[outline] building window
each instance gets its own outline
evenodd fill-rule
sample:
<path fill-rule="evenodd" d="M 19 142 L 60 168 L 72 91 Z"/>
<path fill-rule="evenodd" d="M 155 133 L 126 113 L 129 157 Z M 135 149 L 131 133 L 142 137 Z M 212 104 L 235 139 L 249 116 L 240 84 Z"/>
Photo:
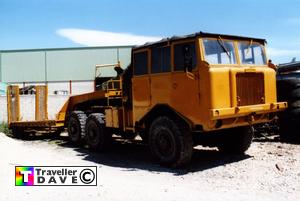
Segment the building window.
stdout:
<path fill-rule="evenodd" d="M 165 46 L 167 47 L 154 47 L 152 48 L 151 57 L 151 73 L 157 73 L 166 72 L 170 72 L 171 68 L 170 59 L 170 46 Z"/>
<path fill-rule="evenodd" d="M 148 73 L 148 52 L 146 51 L 142 51 L 144 52 L 135 53 L 134 56 L 134 75 L 143 75 Z"/>
<path fill-rule="evenodd" d="M 190 71 L 195 68 L 197 63 L 196 52 L 195 43 L 193 42 L 189 42 L 187 43 L 183 43 L 175 45 L 174 46 L 174 70 L 177 71 Z"/>

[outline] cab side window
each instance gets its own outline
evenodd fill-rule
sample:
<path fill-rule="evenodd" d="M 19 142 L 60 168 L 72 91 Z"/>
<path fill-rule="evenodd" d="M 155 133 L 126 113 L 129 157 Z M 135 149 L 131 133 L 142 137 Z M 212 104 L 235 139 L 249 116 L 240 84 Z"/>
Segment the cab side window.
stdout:
<path fill-rule="evenodd" d="M 193 42 L 186 42 L 188 43 L 183 43 L 174 45 L 174 70 L 177 71 L 191 71 L 195 68 L 197 63 L 196 52 L 195 43 Z"/>
<path fill-rule="evenodd" d="M 135 52 L 133 60 L 134 64 L 134 75 L 141 75 L 148 74 L 148 53 L 147 51 L 144 51 L 136 53 Z"/>
<path fill-rule="evenodd" d="M 151 50 L 151 73 L 156 73 L 169 72 L 171 71 L 170 52 L 170 46 L 166 46 L 164 47 L 153 47 Z"/>

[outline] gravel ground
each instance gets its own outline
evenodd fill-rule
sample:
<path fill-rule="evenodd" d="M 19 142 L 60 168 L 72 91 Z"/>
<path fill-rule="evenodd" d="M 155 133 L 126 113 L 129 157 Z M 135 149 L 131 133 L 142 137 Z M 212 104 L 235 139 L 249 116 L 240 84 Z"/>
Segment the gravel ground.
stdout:
<path fill-rule="evenodd" d="M 187 170 L 172 170 L 160 167 L 152 161 L 147 147 L 137 142 L 132 143 L 119 141 L 115 143 L 110 151 L 102 154 L 89 152 L 87 149 L 70 146 L 63 137 L 55 140 L 49 139 L 45 136 L 36 137 L 28 141 L 17 140 L 0 133 L 0 201 L 14 201 L 25 200 L 62 201 L 69 200 L 76 201 L 99 200 L 139 200 L 194 200 L 219 201 L 252 200 L 275 201 L 300 200 L 300 145 L 287 144 L 278 142 L 274 139 L 256 140 L 244 156 L 231 156 L 221 154 L 214 149 L 196 147 L 194 152 L 193 161 Z M 57 166 L 64 165 L 91 165 L 98 166 L 98 187 L 92 187 L 58 187 L 14 187 L 14 169 L 15 165 L 31 165 L 40 166 L 53 165 Z"/>

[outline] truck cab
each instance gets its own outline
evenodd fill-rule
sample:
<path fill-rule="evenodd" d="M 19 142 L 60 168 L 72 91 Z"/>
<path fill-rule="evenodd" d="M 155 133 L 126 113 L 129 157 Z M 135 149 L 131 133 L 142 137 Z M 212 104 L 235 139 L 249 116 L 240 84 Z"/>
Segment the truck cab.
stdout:
<path fill-rule="evenodd" d="M 133 111 L 133 122 L 144 123 L 151 114 L 163 108 L 176 114 L 187 122 L 192 130 L 205 132 L 266 122 L 271 120 L 275 117 L 274 113 L 287 107 L 285 102 L 278 103 L 276 96 L 276 72 L 268 66 L 265 48 L 265 40 L 252 38 L 206 33 L 202 32 L 182 37 L 175 37 L 135 48 L 132 53 L 133 75 L 132 81 Z"/>

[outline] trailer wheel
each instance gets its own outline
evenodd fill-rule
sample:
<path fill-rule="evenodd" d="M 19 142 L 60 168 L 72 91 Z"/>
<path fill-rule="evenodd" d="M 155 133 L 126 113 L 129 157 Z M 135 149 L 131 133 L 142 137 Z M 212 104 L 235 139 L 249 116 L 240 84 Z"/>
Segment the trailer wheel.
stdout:
<path fill-rule="evenodd" d="M 189 163 L 191 159 L 193 147 L 193 142 L 192 135 L 189 128 L 179 121 L 175 121 L 166 116 L 162 116 L 155 119 L 152 123 L 149 130 L 149 138 L 148 142 L 153 156 L 158 160 L 160 164 L 173 167 L 178 167 L 183 166 Z"/>
<path fill-rule="evenodd" d="M 28 135 L 28 133 L 25 133 L 24 128 L 18 127 L 13 127 L 12 130 L 12 134 L 14 138 L 21 139 L 25 139 Z"/>
<path fill-rule="evenodd" d="M 67 129 L 69 138 L 71 142 L 75 143 L 79 143 L 81 140 L 85 135 L 85 125 L 87 117 L 85 113 L 81 111 L 73 111 L 70 115 L 68 121 L 68 127 Z"/>
<path fill-rule="evenodd" d="M 224 130 L 222 134 L 221 140 L 218 146 L 219 151 L 228 153 L 239 154 L 243 154 L 250 146 L 253 138 L 254 132 L 254 130 L 252 126 L 247 126 L 243 127 L 240 127 L 228 129 Z"/>
<path fill-rule="evenodd" d="M 91 149 L 95 149 L 101 151 L 102 151 L 108 147 L 111 141 L 112 136 L 107 130 L 105 126 L 104 119 L 104 115 L 100 113 L 96 113 L 89 115 L 89 117 L 87 119 L 85 129 L 86 127 L 86 136 L 87 142 Z"/>

